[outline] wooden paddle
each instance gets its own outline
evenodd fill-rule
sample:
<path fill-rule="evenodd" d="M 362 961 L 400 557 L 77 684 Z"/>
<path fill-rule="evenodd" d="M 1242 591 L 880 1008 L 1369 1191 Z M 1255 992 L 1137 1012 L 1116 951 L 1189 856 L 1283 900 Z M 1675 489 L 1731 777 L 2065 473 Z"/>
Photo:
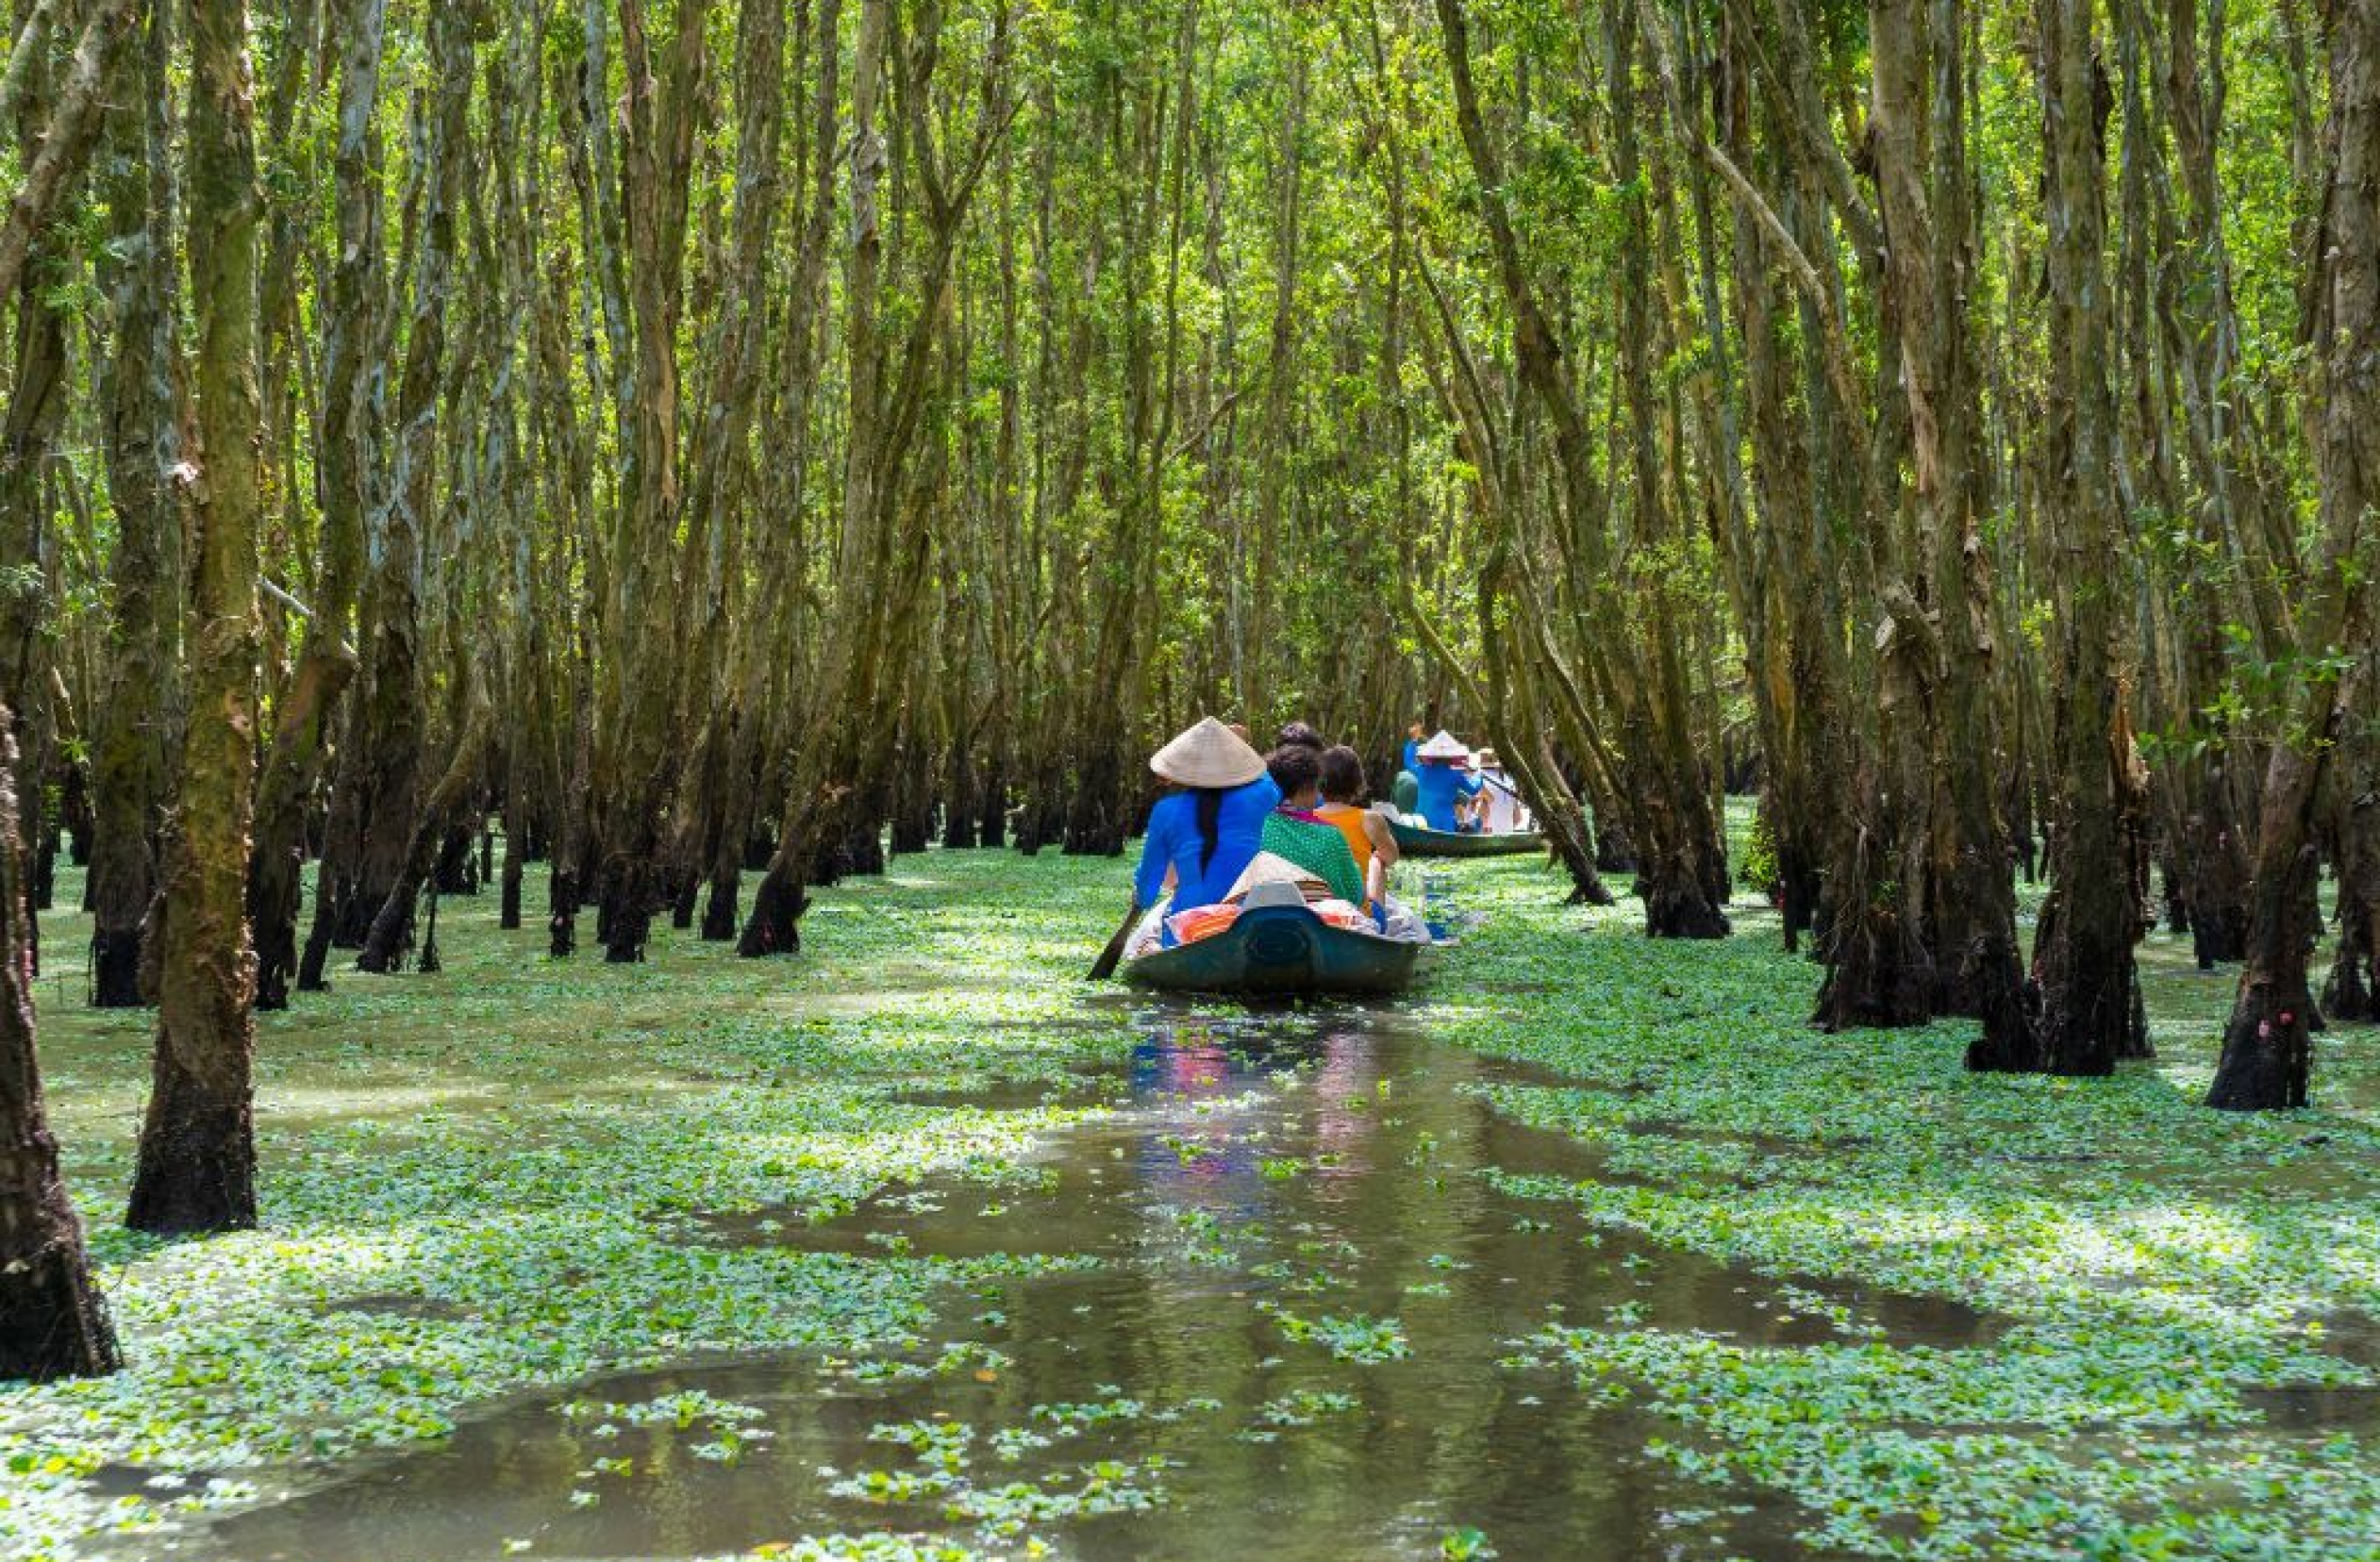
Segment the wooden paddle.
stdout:
<path fill-rule="evenodd" d="M 1119 962 L 1124 947 L 1142 914 L 1142 907 L 1136 902 L 1091 968 L 1088 978 L 1092 981 L 1104 981 L 1112 975 Z"/>

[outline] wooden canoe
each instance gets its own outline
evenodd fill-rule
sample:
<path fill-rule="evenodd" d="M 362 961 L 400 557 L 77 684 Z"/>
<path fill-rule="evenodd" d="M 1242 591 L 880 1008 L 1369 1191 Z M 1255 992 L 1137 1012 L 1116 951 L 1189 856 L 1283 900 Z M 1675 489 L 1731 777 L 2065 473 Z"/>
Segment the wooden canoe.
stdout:
<path fill-rule="evenodd" d="M 1414 976 L 1423 945 L 1331 926 L 1301 905 L 1252 906 L 1223 932 L 1187 945 L 1154 951 L 1125 964 L 1123 973 L 1127 981 L 1163 990 L 1242 996 L 1384 996 L 1403 991 Z"/>
<path fill-rule="evenodd" d="M 1443 832 L 1391 820 L 1392 832 L 1403 854 L 1419 857 L 1484 857 L 1532 853 L 1543 850 L 1543 835 L 1535 831 L 1492 834 Z"/>

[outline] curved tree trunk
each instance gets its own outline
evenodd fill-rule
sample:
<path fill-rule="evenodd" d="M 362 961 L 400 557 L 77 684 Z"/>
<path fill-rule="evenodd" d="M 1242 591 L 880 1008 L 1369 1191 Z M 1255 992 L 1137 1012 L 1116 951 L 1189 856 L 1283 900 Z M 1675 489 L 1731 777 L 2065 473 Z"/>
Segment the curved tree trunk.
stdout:
<path fill-rule="evenodd" d="M 458 823 L 464 821 L 477 787 L 492 723 L 492 706 L 475 686 L 469 697 L 465 717 L 445 770 L 424 800 L 411 835 L 398 877 L 376 912 L 358 962 L 359 970 L 379 974 L 397 969 L 405 950 L 410 946 L 414 902 L 436 868 L 441 846 Z"/>

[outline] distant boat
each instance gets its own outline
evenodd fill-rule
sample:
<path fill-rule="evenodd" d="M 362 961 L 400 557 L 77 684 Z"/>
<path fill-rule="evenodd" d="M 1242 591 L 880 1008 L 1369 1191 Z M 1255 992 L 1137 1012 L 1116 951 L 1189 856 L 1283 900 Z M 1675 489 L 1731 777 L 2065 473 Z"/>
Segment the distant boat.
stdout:
<path fill-rule="evenodd" d="M 1151 952 L 1126 963 L 1122 973 L 1128 982 L 1164 990 L 1242 996 L 1385 996 L 1403 991 L 1412 980 L 1426 945 L 1329 925 L 1303 904 L 1250 906 L 1224 930 L 1191 943 Z"/>
<path fill-rule="evenodd" d="M 1496 834 L 1445 832 L 1391 820 L 1391 828 L 1402 853 L 1415 856 L 1480 857 L 1534 853 L 1543 849 L 1544 838 L 1540 832 L 1529 831 Z"/>

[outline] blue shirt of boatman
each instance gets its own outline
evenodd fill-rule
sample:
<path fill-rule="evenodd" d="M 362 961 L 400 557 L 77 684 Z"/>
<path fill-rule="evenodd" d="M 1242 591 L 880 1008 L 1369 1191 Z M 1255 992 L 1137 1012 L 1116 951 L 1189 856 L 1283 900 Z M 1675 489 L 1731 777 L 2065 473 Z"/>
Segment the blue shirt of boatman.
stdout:
<path fill-rule="evenodd" d="M 1198 828 L 1196 792 L 1177 791 L 1160 800 L 1152 811 L 1135 882 L 1136 901 L 1146 907 L 1158 902 L 1169 865 L 1176 877 L 1170 911 L 1176 913 L 1214 904 L 1227 893 L 1257 851 L 1264 820 L 1280 802 L 1280 790 L 1268 775 L 1224 791 L 1217 821 L 1215 850 L 1209 861 L 1200 864 L 1204 843 Z"/>
<path fill-rule="evenodd" d="M 1456 802 L 1475 796 L 1483 786 L 1479 779 L 1447 762 L 1432 761 L 1421 764 L 1416 773 L 1419 783 L 1420 810 L 1430 829 L 1451 833 L 1459 827 L 1455 812 Z"/>

